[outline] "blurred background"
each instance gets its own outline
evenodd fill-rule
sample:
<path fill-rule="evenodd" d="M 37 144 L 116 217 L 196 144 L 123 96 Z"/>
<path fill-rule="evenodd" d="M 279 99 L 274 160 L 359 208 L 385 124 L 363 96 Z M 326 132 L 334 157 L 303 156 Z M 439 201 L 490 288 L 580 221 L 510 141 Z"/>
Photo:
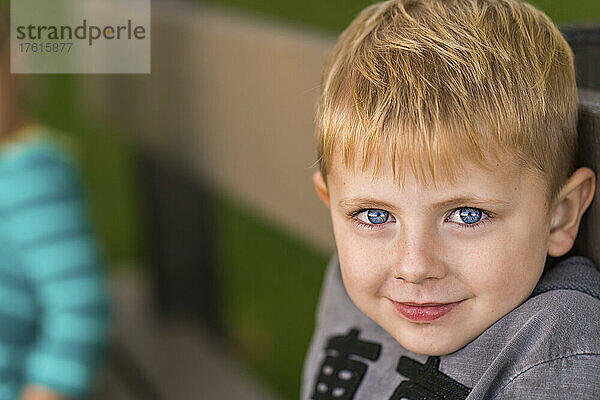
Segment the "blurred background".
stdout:
<path fill-rule="evenodd" d="M 311 180 L 315 160 L 313 115 L 322 64 L 337 35 L 369 1 L 195 0 L 152 0 L 152 73 L 148 75 L 34 75 L 29 107 L 39 121 L 61 133 L 58 139 L 75 155 L 84 176 L 95 227 L 108 262 L 115 320 L 113 346 L 96 391 L 98 399 L 298 399 L 303 356 L 310 341 L 322 275 L 334 245 L 328 214 L 315 195 Z M 580 54 L 599 52 L 600 1 L 537 0 L 533 2 L 564 28 Z M 600 89 L 595 64 L 579 64 L 579 81 Z M 578 36 L 572 27 L 585 28 L 586 36 Z"/>

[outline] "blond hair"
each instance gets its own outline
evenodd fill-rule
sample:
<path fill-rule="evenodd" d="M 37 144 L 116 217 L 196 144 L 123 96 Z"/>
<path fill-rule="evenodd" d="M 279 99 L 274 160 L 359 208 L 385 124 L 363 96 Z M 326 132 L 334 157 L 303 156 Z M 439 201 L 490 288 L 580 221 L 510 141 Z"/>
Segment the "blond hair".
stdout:
<path fill-rule="evenodd" d="M 354 165 L 356 156 L 364 172 L 370 164 L 376 174 L 388 153 L 394 173 L 400 180 L 408 168 L 421 182 L 435 181 L 439 175 L 452 180 L 464 159 L 490 169 L 489 154 L 501 159 L 508 153 L 525 167 L 541 173 L 548 183 L 550 201 L 573 170 L 576 148 L 577 98 L 572 51 L 558 30 L 546 15 L 529 4 L 510 0 L 391 0 L 374 4 L 364 9 L 338 39 L 323 73 L 321 91 L 316 113 L 318 162 L 325 178 L 335 153 L 341 151 L 346 167 Z"/>

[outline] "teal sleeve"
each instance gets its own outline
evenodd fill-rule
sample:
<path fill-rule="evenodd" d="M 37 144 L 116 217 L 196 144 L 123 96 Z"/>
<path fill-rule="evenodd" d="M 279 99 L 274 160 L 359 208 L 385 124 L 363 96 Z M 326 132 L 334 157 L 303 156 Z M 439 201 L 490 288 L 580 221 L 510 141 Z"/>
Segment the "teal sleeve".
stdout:
<path fill-rule="evenodd" d="M 14 245 L 16 256 L 30 285 L 37 309 L 35 338 L 24 360 L 24 385 L 33 384 L 44 386 L 61 394 L 73 397 L 83 397 L 88 391 L 99 363 L 106 349 L 109 317 L 109 305 L 103 270 L 104 264 L 88 219 L 81 182 L 72 165 L 63 158 L 57 149 L 50 146 L 44 151 L 39 151 L 25 161 L 15 162 L 0 173 L 0 210 L 3 220 L 4 233 Z"/>

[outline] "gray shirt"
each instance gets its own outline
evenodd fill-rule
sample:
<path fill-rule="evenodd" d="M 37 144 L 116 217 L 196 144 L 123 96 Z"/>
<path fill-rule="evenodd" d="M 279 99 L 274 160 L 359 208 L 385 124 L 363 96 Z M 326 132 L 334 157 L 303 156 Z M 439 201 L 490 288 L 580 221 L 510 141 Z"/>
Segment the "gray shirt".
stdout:
<path fill-rule="evenodd" d="M 301 399 L 333 399 L 338 400 L 361 399 L 401 400 L 516 399 L 600 399 L 600 274 L 591 261 L 583 257 L 572 257 L 562 261 L 544 275 L 528 300 L 498 321 L 465 347 L 451 354 L 438 357 L 427 357 L 407 351 L 389 334 L 354 306 L 343 286 L 338 260 L 335 255 L 329 264 L 321 294 L 317 317 L 317 325 L 304 365 Z"/>

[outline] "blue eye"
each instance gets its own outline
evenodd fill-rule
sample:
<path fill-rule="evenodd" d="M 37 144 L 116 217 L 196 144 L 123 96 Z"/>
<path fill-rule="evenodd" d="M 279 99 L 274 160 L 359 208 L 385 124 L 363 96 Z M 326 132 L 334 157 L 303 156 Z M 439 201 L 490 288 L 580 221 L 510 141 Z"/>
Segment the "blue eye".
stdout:
<path fill-rule="evenodd" d="M 447 221 L 454 222 L 460 225 L 472 227 L 478 226 L 481 223 L 486 222 L 491 218 L 488 213 L 480 209 L 469 207 L 463 207 L 456 209 L 447 217 Z"/>
<path fill-rule="evenodd" d="M 379 209 L 362 209 L 353 212 L 349 214 L 349 215 L 356 224 L 358 224 L 361 229 L 382 229 L 391 224 L 396 222 L 395 217 L 389 212 L 385 210 Z"/>
<path fill-rule="evenodd" d="M 384 210 L 376 209 L 370 209 L 366 211 L 368 220 L 372 223 L 375 224 L 382 224 L 388 221 L 389 214 L 390 213 Z"/>
<path fill-rule="evenodd" d="M 463 222 L 467 224 L 473 224 L 479 222 L 481 219 L 483 214 L 481 210 L 473 208 L 461 208 L 459 211 L 459 215 L 462 221 Z"/>

